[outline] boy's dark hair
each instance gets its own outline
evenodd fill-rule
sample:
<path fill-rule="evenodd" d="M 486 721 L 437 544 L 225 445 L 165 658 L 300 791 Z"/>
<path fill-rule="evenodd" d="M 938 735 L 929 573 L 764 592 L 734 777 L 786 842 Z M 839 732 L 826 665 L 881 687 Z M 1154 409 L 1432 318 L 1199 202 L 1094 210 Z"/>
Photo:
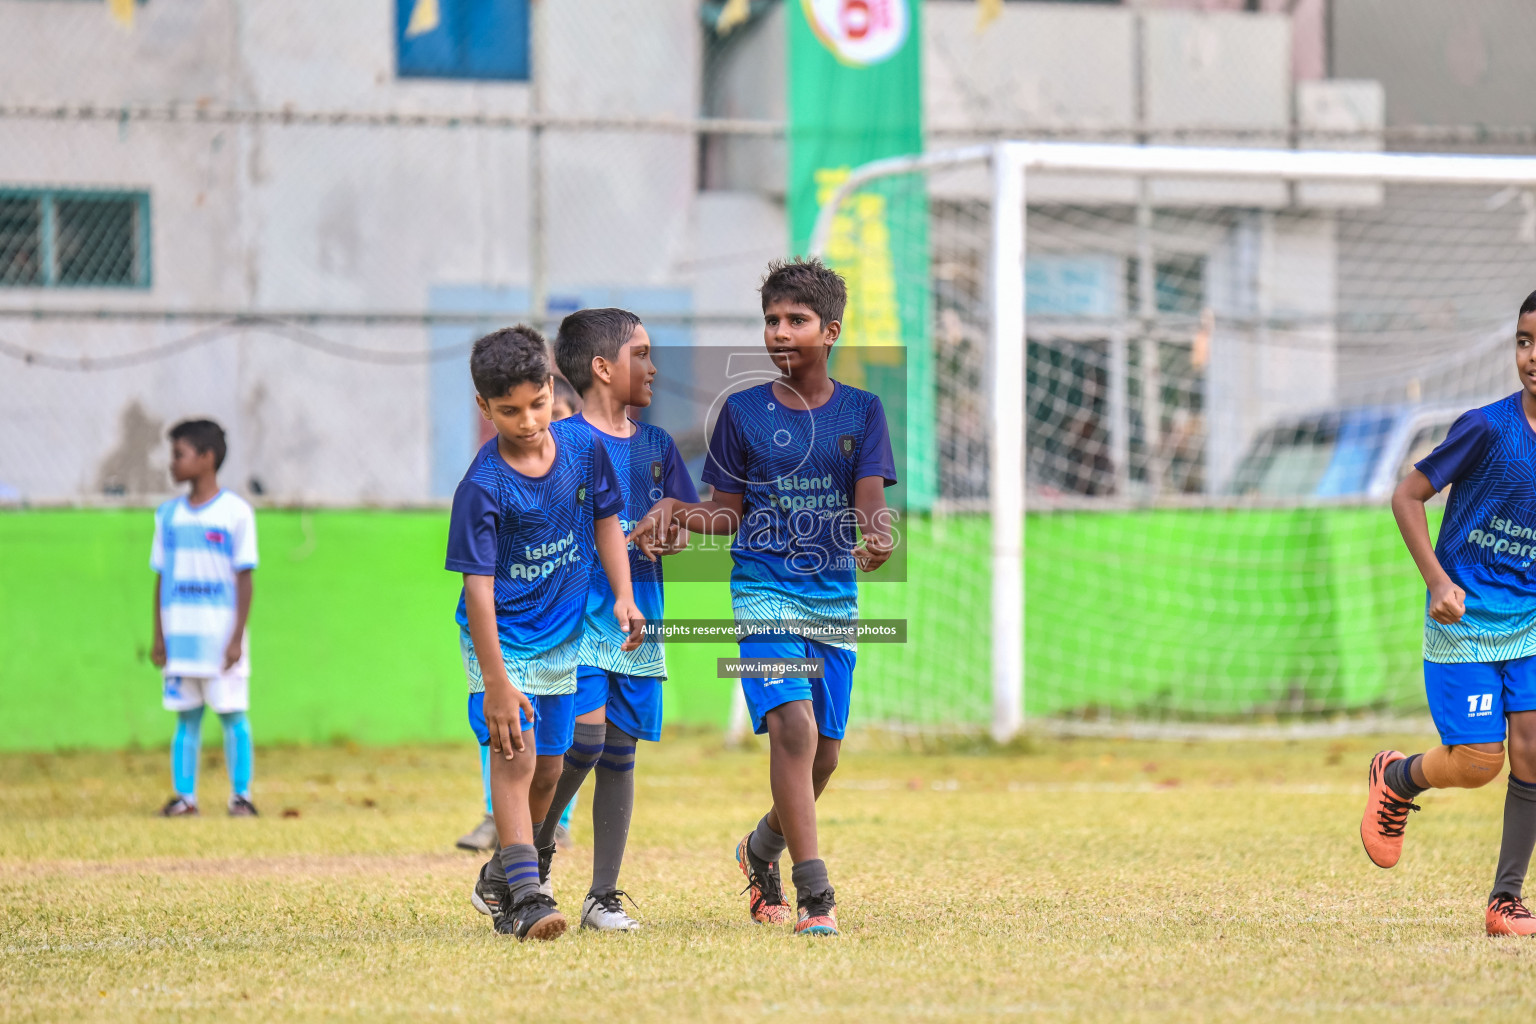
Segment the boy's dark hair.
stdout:
<path fill-rule="evenodd" d="M 551 377 L 547 343 L 538 331 L 524 323 L 508 328 L 503 328 L 481 337 L 473 345 L 470 361 L 470 371 L 477 392 L 489 401 L 506 395 L 523 382 L 542 387 Z"/>
<path fill-rule="evenodd" d="M 1517 318 L 1536 311 L 1536 291 L 1534 291 L 1526 297 L 1520 308 Z"/>
<path fill-rule="evenodd" d="M 571 409 L 573 414 L 581 410 L 582 404 L 579 396 L 569 382 L 562 376 L 556 375 L 554 379 L 554 398 L 556 402 L 564 401 Z"/>
<path fill-rule="evenodd" d="M 598 356 L 612 361 L 641 324 L 640 318 L 633 313 L 623 309 L 609 307 L 582 309 L 567 315 L 560 324 L 554 346 L 557 365 L 578 394 L 583 395 L 593 386 L 592 359 Z"/>
<path fill-rule="evenodd" d="M 771 262 L 760 287 L 763 308 L 776 301 L 786 301 L 805 305 L 819 316 L 823 329 L 832 321 L 841 321 L 847 301 L 846 285 L 842 277 L 816 258 L 795 258 L 788 260 L 775 260 Z"/>
<path fill-rule="evenodd" d="M 206 419 L 196 419 L 179 422 L 168 431 L 168 437 L 173 443 L 178 440 L 184 441 L 200 454 L 213 451 L 216 469 L 220 468 L 225 459 L 227 450 L 225 432 L 216 422 Z"/>

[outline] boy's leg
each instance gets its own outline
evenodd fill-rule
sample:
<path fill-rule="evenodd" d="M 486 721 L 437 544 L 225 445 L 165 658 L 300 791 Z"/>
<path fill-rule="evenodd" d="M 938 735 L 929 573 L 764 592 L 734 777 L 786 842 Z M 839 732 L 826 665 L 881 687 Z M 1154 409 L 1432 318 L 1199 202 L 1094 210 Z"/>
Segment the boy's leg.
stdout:
<path fill-rule="evenodd" d="M 231 795 L 227 809 L 232 816 L 255 816 L 257 812 L 251 800 L 251 788 L 254 765 L 254 755 L 251 731 L 247 715 L 249 704 L 248 675 L 228 672 L 207 682 L 205 694 L 208 706 L 219 715 L 223 728 L 226 765 L 231 784 Z"/>
<path fill-rule="evenodd" d="M 245 711 L 221 712 L 219 716 L 223 727 L 226 764 L 231 786 L 230 813 L 239 816 L 254 816 L 256 811 L 251 799 L 254 764 L 253 742 L 249 721 Z"/>
<path fill-rule="evenodd" d="M 554 907 L 553 900 L 540 892 L 537 854 L 534 848 L 529 803 L 529 792 L 537 759 L 537 743 L 530 730 L 524 732 L 525 748 L 510 760 L 493 753 L 491 760 L 492 802 L 498 833 L 503 843 L 498 855 L 508 888 L 508 906 L 494 917 L 496 931 L 521 938 L 552 939 L 566 931 L 566 920 Z"/>
<path fill-rule="evenodd" d="M 200 755 L 203 708 L 201 704 L 193 708 L 179 710 L 171 747 L 171 769 L 176 796 L 161 811 L 164 816 L 180 816 L 198 813 L 196 794 L 198 759 Z"/>
<path fill-rule="evenodd" d="M 1487 932 L 1496 935 L 1536 935 L 1536 920 L 1522 901 L 1523 884 L 1536 842 L 1536 659 L 1527 658 L 1505 663 L 1505 705 L 1507 716 L 1510 771 L 1507 785 L 1499 860 L 1486 914 Z"/>
<path fill-rule="evenodd" d="M 537 851 L 541 892 L 553 896 L 550 873 L 555 847 L 552 842 L 546 844 L 538 838 L 545 830 L 545 822 L 559 815 L 551 813 L 551 804 L 563 772 L 564 756 L 571 746 L 574 734 L 575 694 L 539 696 L 533 699 L 538 716 L 535 728 L 539 752 L 530 793 L 530 809 L 535 847 Z"/>
<path fill-rule="evenodd" d="M 813 791 L 812 817 L 814 822 L 814 802 L 821 794 L 837 766 L 841 742 L 845 733 L 851 696 L 852 674 L 856 658 L 855 653 L 807 639 L 805 655 L 823 660 L 823 675 L 810 679 L 817 740 L 811 771 Z M 825 862 L 816 856 L 806 861 L 796 857 L 792 848 L 792 879 L 797 895 L 797 917 L 795 929 L 797 934 L 827 935 L 838 933 L 835 911 L 835 892 L 830 883 Z"/>
<path fill-rule="evenodd" d="M 1503 764 L 1505 667 L 1501 664 L 1468 663 L 1444 664 L 1425 661 L 1426 696 L 1443 745 L 1409 757 L 1397 751 L 1380 751 L 1372 760 L 1368 774 L 1368 799 L 1361 825 L 1361 840 L 1370 859 L 1379 867 L 1391 868 L 1400 858 L 1408 814 L 1419 808 L 1411 801 L 1427 788 L 1478 788 L 1496 777 Z"/>
<path fill-rule="evenodd" d="M 606 735 L 605 707 L 609 688 L 608 673 L 592 666 L 581 666 L 577 672 L 577 689 L 571 709 L 574 714 L 571 736 L 563 753 L 558 780 L 537 838 L 537 845 L 541 852 L 554 849 L 556 831 L 565 812 L 588 774 L 596 764 L 602 753 Z"/>

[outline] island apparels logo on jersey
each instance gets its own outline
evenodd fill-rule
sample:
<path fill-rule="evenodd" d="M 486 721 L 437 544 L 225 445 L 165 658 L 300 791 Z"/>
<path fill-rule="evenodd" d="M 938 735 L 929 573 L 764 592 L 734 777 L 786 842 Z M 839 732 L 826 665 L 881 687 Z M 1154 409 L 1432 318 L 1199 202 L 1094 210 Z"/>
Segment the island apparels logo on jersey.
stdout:
<path fill-rule="evenodd" d="M 849 459 L 853 458 L 856 448 L 856 439 L 854 434 L 843 434 L 838 439 L 838 447 L 839 451 L 845 459 Z"/>

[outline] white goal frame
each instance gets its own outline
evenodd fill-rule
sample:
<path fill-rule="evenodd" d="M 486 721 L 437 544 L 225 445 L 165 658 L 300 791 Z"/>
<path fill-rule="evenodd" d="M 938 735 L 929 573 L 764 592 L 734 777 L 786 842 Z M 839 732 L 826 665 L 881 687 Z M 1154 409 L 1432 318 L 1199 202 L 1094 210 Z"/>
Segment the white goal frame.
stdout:
<path fill-rule="evenodd" d="M 1132 177 L 1142 181 L 1155 177 L 1334 183 L 1536 186 L 1536 157 L 1494 156 L 1005 141 L 996 143 L 879 160 L 855 168 L 820 208 L 809 246 L 812 255 L 824 255 L 838 206 L 857 189 L 881 177 L 969 165 L 990 164 L 992 187 L 989 267 L 990 355 L 989 503 L 991 519 L 991 677 L 993 701 L 992 736 L 1001 743 L 1017 735 L 1024 726 L 1024 640 L 1019 625 L 1024 616 L 1025 404 L 1020 390 L 1025 374 L 1025 207 L 1028 176 L 1040 172 Z"/>

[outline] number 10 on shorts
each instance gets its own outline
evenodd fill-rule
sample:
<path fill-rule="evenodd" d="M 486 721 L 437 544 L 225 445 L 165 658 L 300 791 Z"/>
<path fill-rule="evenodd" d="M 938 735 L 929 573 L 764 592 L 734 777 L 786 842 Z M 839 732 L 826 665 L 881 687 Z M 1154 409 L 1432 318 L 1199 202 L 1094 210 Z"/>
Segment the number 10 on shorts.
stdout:
<path fill-rule="evenodd" d="M 1467 696 L 1468 706 L 1468 715 L 1486 714 L 1491 712 L 1493 697 L 1493 693 L 1471 694 Z"/>

